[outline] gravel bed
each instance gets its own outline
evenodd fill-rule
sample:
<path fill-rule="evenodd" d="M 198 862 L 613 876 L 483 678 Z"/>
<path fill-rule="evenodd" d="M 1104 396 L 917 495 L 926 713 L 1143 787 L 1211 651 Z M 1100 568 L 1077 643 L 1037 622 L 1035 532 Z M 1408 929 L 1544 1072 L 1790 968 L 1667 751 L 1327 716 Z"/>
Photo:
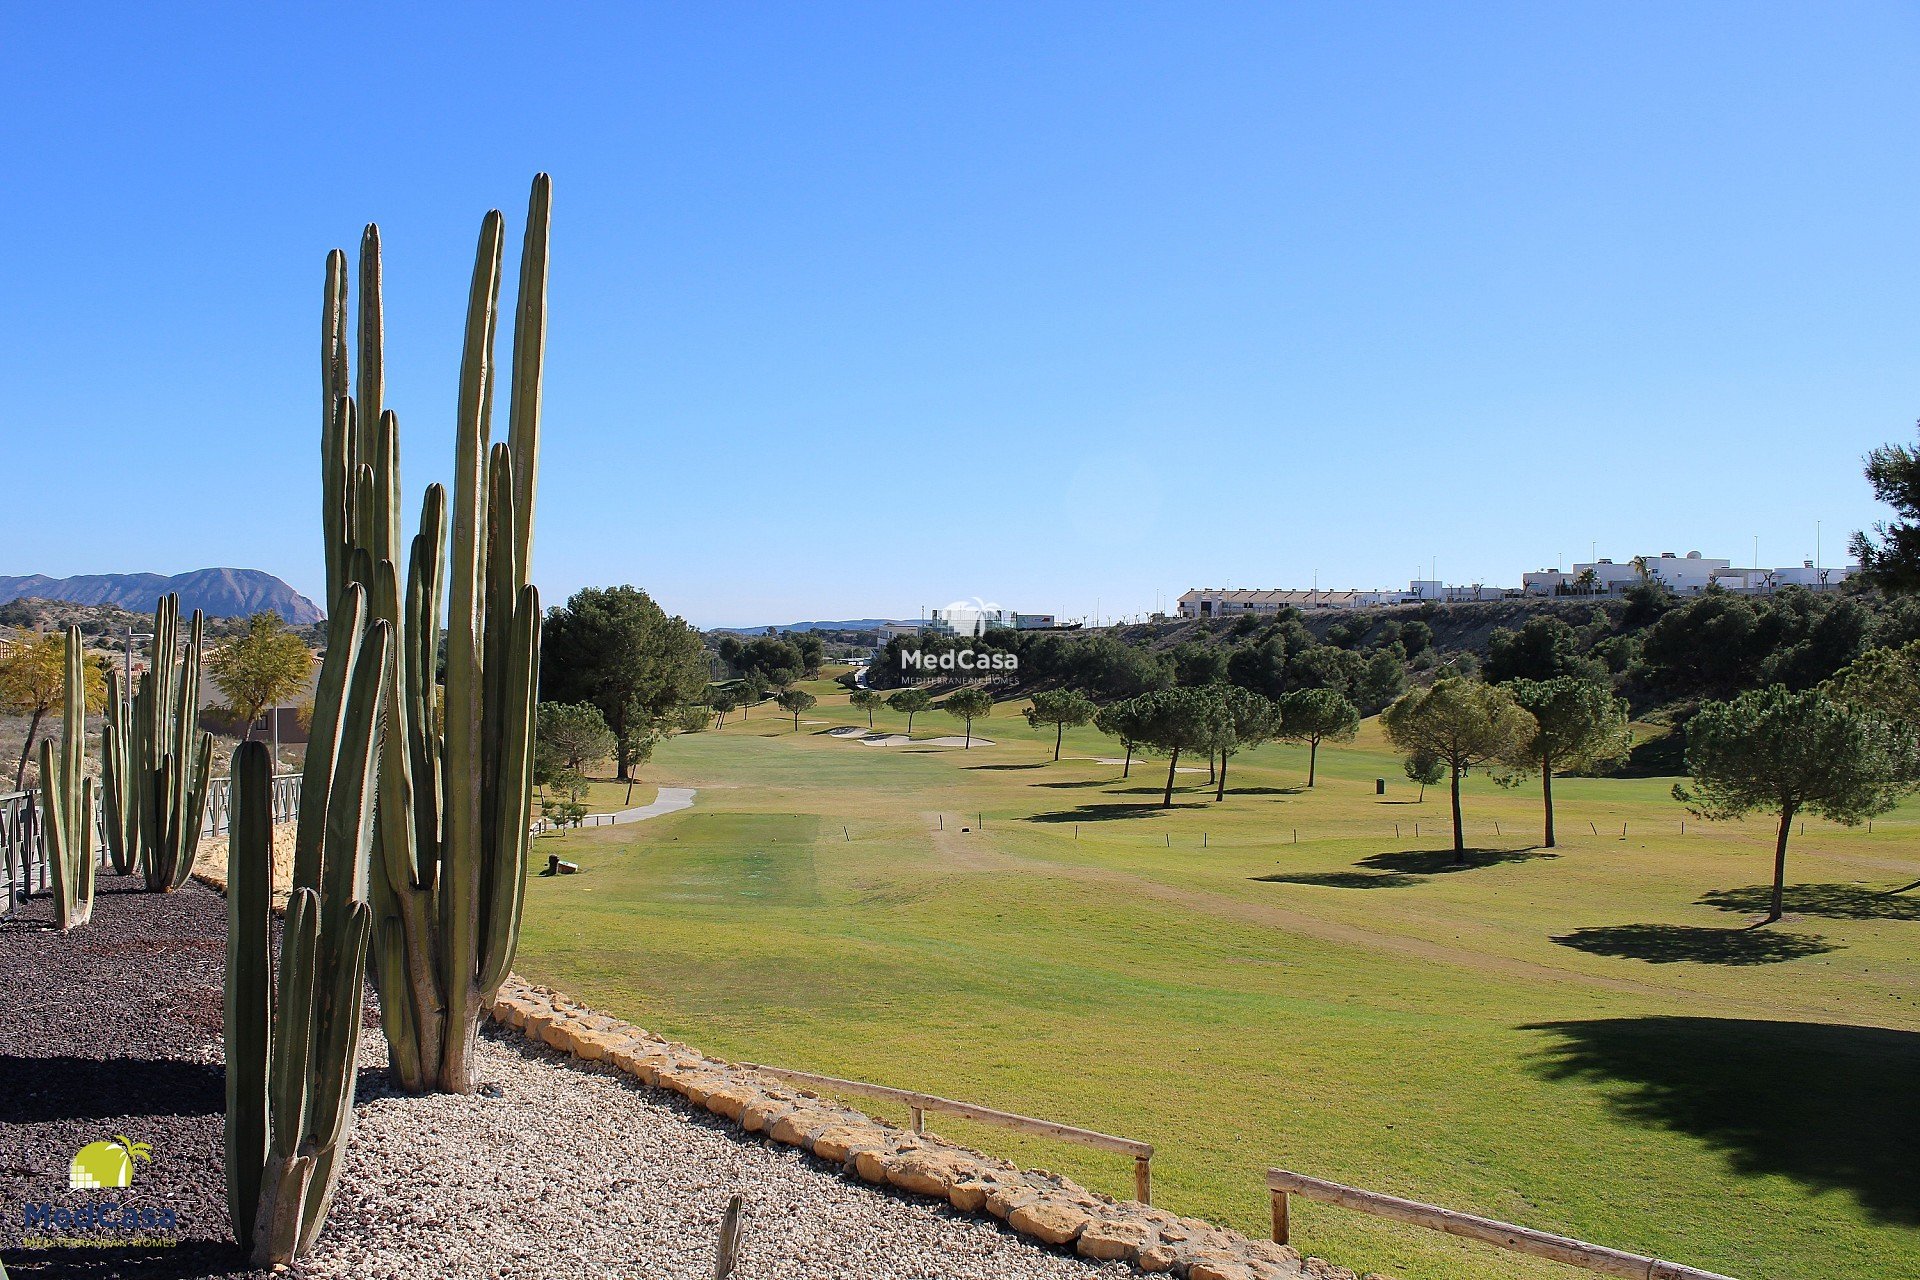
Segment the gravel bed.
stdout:
<path fill-rule="evenodd" d="M 481 1036 L 476 1071 L 483 1092 L 470 1097 L 394 1096 L 375 1069 L 385 1060 L 379 1034 L 365 1036 L 356 1125 L 329 1225 L 306 1272 L 315 1276 L 378 1280 L 424 1277 L 710 1277 L 719 1218 L 731 1194 L 744 1196 L 744 1224 L 737 1276 L 744 1280 L 857 1277 L 866 1280 L 1118 1278 L 1138 1274 L 1126 1264 L 1093 1264 L 940 1205 L 870 1187 L 796 1150 L 747 1135 L 672 1093 L 639 1085 L 609 1067 L 584 1063 L 491 1028 Z"/>
<path fill-rule="evenodd" d="M 863 1280 L 1113 1278 L 1136 1274 L 1124 1263 L 1092 1264 L 939 1204 L 874 1188 L 800 1152 L 744 1133 L 680 1097 L 488 1027 L 477 1050 L 478 1093 L 470 1097 L 397 1095 L 384 1081 L 385 1044 L 377 1028 L 364 1033 L 353 1130 L 329 1223 L 301 1275 L 377 1280 L 437 1277 L 710 1277 L 718 1223 L 731 1194 L 745 1197 L 740 1280 L 859 1277 Z M 0 1260 L 12 1277 L 258 1278 L 230 1239 L 222 1167 L 224 1092 L 221 1039 L 226 901 L 196 882 L 169 896 L 142 893 L 135 878 L 102 877 L 92 922 L 64 938 L 51 928 L 51 902 L 37 898 L 0 926 Z M 156 1243 L 132 1244 L 114 1229 L 28 1230 L 25 1207 L 43 1203 L 73 1211 L 111 1204 L 171 1212 L 174 1229 L 142 1232 Z M 82 1145 L 122 1134 L 153 1147 L 127 1191 L 70 1191 L 66 1166 Z M 55 1247 L 23 1247 L 29 1235 L 63 1237 Z"/>
<path fill-rule="evenodd" d="M 249 1275 L 231 1242 L 222 1169 L 224 1082 L 221 1042 L 226 902 L 198 883 L 166 896 L 142 892 L 137 877 L 101 876 L 92 921 L 63 938 L 52 926 L 52 899 L 37 896 L 0 924 L 0 1178 L 0 1258 L 13 1277 L 193 1277 Z M 117 1192 L 68 1190 L 68 1164 L 81 1146 L 120 1135 L 152 1145 L 152 1161 L 136 1165 L 131 1188 Z M 174 1230 L 27 1230 L 27 1206 L 46 1204 L 70 1211 L 97 1210 L 106 1203 L 173 1214 Z M 79 1242 L 45 1248 L 21 1248 L 27 1235 Z M 146 1246 L 125 1243 L 139 1237 L 162 1242 Z"/>

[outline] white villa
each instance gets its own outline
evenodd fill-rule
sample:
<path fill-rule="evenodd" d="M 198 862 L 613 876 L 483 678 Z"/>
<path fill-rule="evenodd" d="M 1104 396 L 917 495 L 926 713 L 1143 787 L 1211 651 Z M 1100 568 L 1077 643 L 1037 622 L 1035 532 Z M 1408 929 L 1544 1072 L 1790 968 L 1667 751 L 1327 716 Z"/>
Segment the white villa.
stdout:
<path fill-rule="evenodd" d="M 1303 611 L 1362 608 L 1427 601 L 1454 603 L 1497 600 L 1514 596 L 1617 595 L 1645 580 L 1659 583 L 1678 596 L 1698 595 L 1712 584 L 1734 592 L 1763 593 L 1791 584 L 1828 591 L 1860 571 L 1857 565 L 1818 567 L 1811 560 L 1795 566 L 1762 569 L 1736 567 L 1728 559 L 1706 558 L 1696 551 L 1681 556 L 1669 551 L 1619 562 L 1605 558 L 1574 565 L 1572 571 L 1544 569 L 1523 574 L 1521 587 L 1447 584 L 1438 580 L 1412 580 L 1407 590 L 1327 590 L 1196 588 L 1178 597 L 1179 617 L 1209 619 L 1276 614 L 1290 608 Z"/>
<path fill-rule="evenodd" d="M 1576 563 L 1571 572 L 1544 569 L 1523 575 L 1523 589 L 1526 595 L 1618 594 L 1643 581 L 1657 582 L 1677 595 L 1698 595 L 1712 585 L 1736 592 L 1760 593 L 1795 584 L 1817 590 L 1833 588 L 1860 570 L 1857 565 L 1816 567 L 1813 561 L 1803 561 L 1801 565 L 1772 568 L 1737 568 L 1727 559 L 1703 557 L 1697 550 L 1681 556 L 1665 551 L 1656 556 L 1637 556 L 1621 564 L 1605 557 L 1589 563 Z"/>

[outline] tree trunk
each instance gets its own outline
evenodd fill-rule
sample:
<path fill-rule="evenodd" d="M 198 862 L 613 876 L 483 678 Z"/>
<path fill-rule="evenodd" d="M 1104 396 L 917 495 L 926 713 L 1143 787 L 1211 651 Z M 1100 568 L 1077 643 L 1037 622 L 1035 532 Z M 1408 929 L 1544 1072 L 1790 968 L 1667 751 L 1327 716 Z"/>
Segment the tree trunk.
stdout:
<path fill-rule="evenodd" d="M 1308 789 L 1314 787 L 1317 770 L 1317 752 L 1318 738 L 1311 738 L 1310 743 L 1310 755 L 1309 776 L 1307 782 Z"/>
<path fill-rule="evenodd" d="M 1056 729 L 1056 747 L 1053 755 L 1053 759 L 1056 763 L 1060 758 L 1064 729 L 1064 722 L 1057 722 Z"/>
<path fill-rule="evenodd" d="M 1458 764 L 1451 764 L 1451 800 L 1453 827 L 1454 863 L 1465 864 L 1461 798 L 1460 794 L 1461 772 Z"/>
<path fill-rule="evenodd" d="M 1130 741 L 1125 744 L 1125 759 L 1123 765 L 1123 779 L 1127 779 L 1130 775 L 1130 768 L 1133 745 Z"/>
<path fill-rule="evenodd" d="M 1216 802 L 1223 801 L 1227 775 L 1227 752 L 1221 751 L 1220 766 L 1216 796 Z"/>
<path fill-rule="evenodd" d="M 35 709 L 31 715 L 25 741 L 16 773 L 15 791 L 24 790 L 24 773 L 28 763 L 38 725 L 44 713 L 44 709 Z"/>
<path fill-rule="evenodd" d="M 1783 914 L 1784 878 L 1787 851 L 1792 822 L 1796 811 L 1796 806 L 1790 804 L 1783 807 L 1778 828 L 1770 908 L 1769 913 L 1762 924 L 1772 923 L 1781 919 Z"/>
<path fill-rule="evenodd" d="M 1171 797 L 1180 749 L 1176 747 L 1172 751 L 1163 799 L 1163 807 L 1171 808 Z"/>
<path fill-rule="evenodd" d="M 908 715 L 908 719 L 906 731 L 908 737 L 910 738 L 914 714 L 910 712 Z"/>
<path fill-rule="evenodd" d="M 1542 763 L 1543 799 L 1544 803 L 1544 848 L 1554 848 L 1556 843 L 1555 836 L 1552 784 L 1553 769 L 1551 757 L 1544 757 Z"/>
<path fill-rule="evenodd" d="M 1208 770 L 1209 774 L 1208 783 L 1213 785 L 1217 779 L 1217 772 L 1215 766 L 1215 753 L 1213 749 L 1209 747 L 1208 764 Z"/>
<path fill-rule="evenodd" d="M 970 750 L 971 730 L 971 719 L 965 720 L 965 740 L 963 744 L 963 750 Z"/>

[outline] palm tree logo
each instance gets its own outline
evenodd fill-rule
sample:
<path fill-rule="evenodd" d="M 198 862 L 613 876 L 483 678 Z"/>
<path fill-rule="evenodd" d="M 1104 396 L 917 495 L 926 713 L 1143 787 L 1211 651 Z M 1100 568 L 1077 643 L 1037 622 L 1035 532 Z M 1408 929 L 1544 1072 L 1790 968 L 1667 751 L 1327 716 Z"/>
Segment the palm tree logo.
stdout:
<path fill-rule="evenodd" d="M 69 1172 L 70 1189 L 85 1190 L 129 1187 L 135 1160 L 151 1162 L 151 1144 L 131 1140 L 123 1135 L 116 1135 L 112 1141 L 96 1141 L 82 1148 L 71 1161 Z"/>

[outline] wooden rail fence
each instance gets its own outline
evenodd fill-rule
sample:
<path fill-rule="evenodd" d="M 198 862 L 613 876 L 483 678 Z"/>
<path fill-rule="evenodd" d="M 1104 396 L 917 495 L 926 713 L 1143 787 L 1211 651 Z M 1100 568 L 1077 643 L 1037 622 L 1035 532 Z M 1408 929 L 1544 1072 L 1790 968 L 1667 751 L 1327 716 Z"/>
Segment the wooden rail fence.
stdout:
<path fill-rule="evenodd" d="M 1642 1280 L 1733 1280 L 1724 1275 L 1532 1229 L 1278 1169 L 1268 1169 L 1267 1184 L 1272 1200 L 1273 1240 L 1286 1244 L 1290 1233 L 1290 1196 L 1294 1195 L 1481 1242 L 1603 1274 Z"/>
<path fill-rule="evenodd" d="M 1142 1204 L 1151 1204 L 1151 1161 L 1155 1149 L 1148 1143 L 998 1110 L 915 1091 L 758 1064 L 742 1063 L 742 1067 L 798 1083 L 882 1099 L 907 1106 L 914 1134 L 924 1133 L 925 1114 L 931 1111 L 1045 1137 L 1057 1138 L 1134 1157 L 1135 1197 Z"/>

